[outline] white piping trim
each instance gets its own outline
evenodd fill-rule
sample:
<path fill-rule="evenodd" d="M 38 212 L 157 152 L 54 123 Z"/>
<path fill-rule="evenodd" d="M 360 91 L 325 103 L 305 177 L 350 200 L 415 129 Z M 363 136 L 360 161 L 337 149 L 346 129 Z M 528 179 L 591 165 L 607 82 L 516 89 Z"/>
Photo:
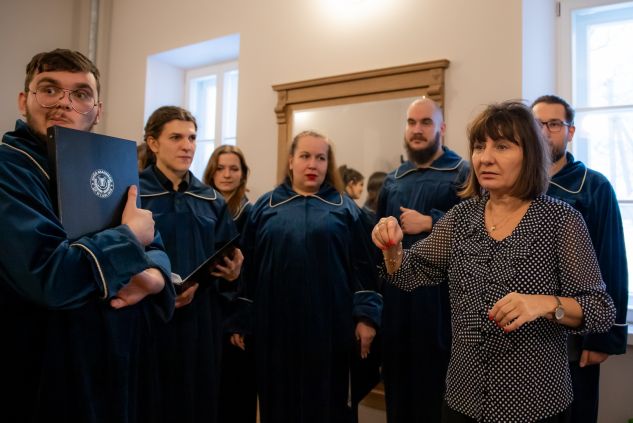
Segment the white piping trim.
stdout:
<path fill-rule="evenodd" d="M 613 326 L 625 327 L 629 325 L 627 323 L 617 324 L 619 323 L 614 323 Z"/>
<path fill-rule="evenodd" d="M 254 303 L 254 301 L 250 299 L 243 297 L 237 297 L 238 300 L 240 300 L 250 303 Z"/>
<path fill-rule="evenodd" d="M 339 203 L 336 203 L 328 201 L 316 195 L 309 195 L 305 196 L 298 194 L 295 195 L 281 202 L 274 205 L 272 203 L 272 197 L 273 195 L 271 193 L 269 200 L 269 207 L 274 208 L 291 201 L 296 198 L 301 197 L 313 197 L 320 200 L 325 203 L 330 205 L 339 206 L 343 205 L 343 197 L 341 193 L 339 193 L 340 201 Z"/>
<path fill-rule="evenodd" d="M 140 197 L 153 197 L 165 195 L 170 193 L 167 191 L 164 192 L 157 193 L 151 194 L 141 194 Z"/>
<path fill-rule="evenodd" d="M 217 199 L 217 195 L 215 191 L 214 189 L 214 196 L 212 197 L 207 197 L 189 192 L 187 191 L 183 193 L 186 194 L 196 198 L 200 198 L 200 199 L 213 201 Z"/>
<path fill-rule="evenodd" d="M 47 180 L 50 180 L 50 176 L 48 174 L 42 167 L 33 157 L 26 152 L 18 148 L 5 143 L 0 144 L 0 145 L 4 145 L 27 156 L 37 167 L 43 174 Z"/>
<path fill-rule="evenodd" d="M 375 291 L 371 290 L 360 290 L 355 292 L 354 291 L 354 295 L 361 293 L 373 293 L 377 295 L 382 298 L 382 294 L 379 293 Z"/>
<path fill-rule="evenodd" d="M 586 178 L 588 172 L 588 168 L 586 168 L 582 179 L 581 184 L 578 190 L 574 191 L 567 189 L 560 185 L 550 180 L 550 184 L 555 186 L 569 193 L 573 194 L 577 194 L 581 192 L 583 188 Z"/>
<path fill-rule="evenodd" d="M 297 194 L 281 202 L 274 205 L 272 203 L 272 195 L 273 197 L 272 193 L 269 198 L 269 206 L 272 208 L 282 205 L 296 198 L 301 197 L 299 194 Z"/>
<path fill-rule="evenodd" d="M 98 260 L 93 252 L 89 248 L 84 245 L 80 243 L 74 243 L 69 246 L 74 248 L 74 246 L 79 247 L 83 249 L 91 256 L 94 261 L 100 276 L 101 280 L 103 286 L 104 294 L 100 299 L 107 299 L 109 294 L 107 284 L 102 270 Z"/>
<path fill-rule="evenodd" d="M 398 174 L 398 173 L 400 169 L 396 169 L 394 176 L 397 179 L 401 178 L 410 173 L 422 169 L 428 169 L 440 171 L 452 171 L 457 169 L 461 164 L 464 160 L 463 158 L 459 160 L 459 161 L 454 167 L 448 168 L 440 168 L 431 166 L 422 168 L 416 167 L 412 168 L 401 174 Z"/>
<path fill-rule="evenodd" d="M 235 221 L 238 220 L 241 215 L 249 203 L 247 200 L 246 202 L 244 202 L 238 210 L 237 213 L 231 218 Z"/>

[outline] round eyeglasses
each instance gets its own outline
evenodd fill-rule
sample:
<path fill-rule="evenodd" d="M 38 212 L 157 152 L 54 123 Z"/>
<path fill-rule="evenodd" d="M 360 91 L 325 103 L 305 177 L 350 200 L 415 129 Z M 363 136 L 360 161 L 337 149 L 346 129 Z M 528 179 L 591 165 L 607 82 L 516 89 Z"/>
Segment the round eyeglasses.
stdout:
<path fill-rule="evenodd" d="M 555 119 L 556 120 L 552 120 L 545 122 L 538 120 L 537 121 L 541 127 L 541 128 L 546 127 L 547 127 L 550 132 L 555 133 L 559 132 L 564 128 L 562 127 L 567 127 L 571 126 L 571 124 Z"/>
<path fill-rule="evenodd" d="M 90 91 L 83 89 L 72 90 L 54 86 L 42 86 L 44 87 L 39 87 L 34 91 L 29 91 L 34 94 L 39 105 L 45 108 L 52 108 L 58 105 L 67 93 L 72 109 L 78 113 L 84 115 L 90 113 L 97 104 L 92 93 Z"/>

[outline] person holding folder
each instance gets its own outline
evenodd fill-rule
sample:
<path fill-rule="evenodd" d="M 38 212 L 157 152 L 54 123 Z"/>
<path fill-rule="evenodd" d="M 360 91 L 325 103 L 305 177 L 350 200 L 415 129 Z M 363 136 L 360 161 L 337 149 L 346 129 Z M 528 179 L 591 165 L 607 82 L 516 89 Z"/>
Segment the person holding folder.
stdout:
<path fill-rule="evenodd" d="M 221 195 L 211 187 L 203 184 L 189 171 L 196 149 L 196 120 L 187 110 L 173 106 L 163 106 L 154 111 L 146 123 L 144 139 L 153 164 L 144 169 L 140 176 L 142 205 L 153 212 L 157 227 L 163 238 L 174 272 L 184 278 L 215 252 L 217 248 L 235 237 L 237 233 L 230 211 Z M 161 406 L 160 421 L 171 422 L 216 422 L 221 345 L 221 318 L 217 280 L 212 283 L 198 281 L 181 292 L 176 299 L 176 311 L 173 320 L 158 328 L 158 402 Z M 235 281 L 239 276 L 243 257 L 239 249 L 235 249 L 231 257 L 226 257 L 222 263 L 207 271 L 220 280 Z"/>
<path fill-rule="evenodd" d="M 144 407 L 149 407 L 139 386 L 151 348 L 148 338 L 151 324 L 169 319 L 173 313 L 175 293 L 169 280 L 170 265 L 159 238 L 155 238 L 154 225 L 151 212 L 136 207 L 137 186 L 130 187 L 120 225 L 81 237 L 71 242 L 55 211 L 50 193 L 50 160 L 47 154 L 47 129 L 55 125 L 89 132 L 99 121 L 101 111 L 99 71 L 88 58 L 76 51 L 57 49 L 35 55 L 27 65 L 24 89 L 18 96 L 18 108 L 26 121 L 18 120 L 14 131 L 6 133 L 0 145 L 0 231 L 4 240 L 0 244 L 0 331 L 3 340 L 0 355 L 3 393 L 0 397 L 0 407 L 5 421 L 132 422 L 145 413 Z"/>

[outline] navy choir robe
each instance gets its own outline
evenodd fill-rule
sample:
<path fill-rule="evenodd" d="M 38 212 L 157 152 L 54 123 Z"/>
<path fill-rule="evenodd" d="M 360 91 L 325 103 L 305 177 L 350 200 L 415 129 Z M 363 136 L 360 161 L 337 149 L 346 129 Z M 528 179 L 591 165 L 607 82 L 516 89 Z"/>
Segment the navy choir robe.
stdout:
<path fill-rule="evenodd" d="M 169 281 L 170 265 L 159 238 L 146 248 L 140 245 L 127 226 L 123 225 L 85 236 L 70 242 L 54 211 L 50 195 L 49 163 L 44 142 L 35 135 L 24 122 L 18 121 L 14 132 L 5 134 L 0 149 L 0 232 L 4 240 L 0 245 L 0 332 L 2 336 L 0 363 L 4 392 L 0 397 L 0 407 L 4 421 L 124 422 L 144 421 L 151 406 L 145 397 L 146 361 L 152 350 L 151 335 L 155 326 L 172 316 L 174 305 L 174 290 L 170 283 L 159 294 L 150 296 L 135 305 L 116 310 L 109 307 L 109 300 L 136 274 L 150 267 L 158 268 Z"/>
<path fill-rule="evenodd" d="M 382 335 L 383 341 L 383 375 L 385 389 L 388 423 L 404 423 L 437 422 L 440 418 L 451 343 L 450 308 L 447 284 L 419 288 L 412 292 L 405 292 L 390 284 L 382 283 L 384 302 Z M 460 201 L 457 193 L 467 177 L 469 169 L 467 162 L 444 146 L 444 153 L 427 168 L 419 169 L 408 160 L 386 177 L 379 198 L 376 215 L 377 219 L 388 216 L 400 217 L 400 206 L 431 216 L 434 224 L 453 206 Z M 415 242 L 426 237 L 428 232 L 415 235 L 404 235 L 403 248 L 408 248 Z"/>
<path fill-rule="evenodd" d="M 607 290 L 613 300 L 617 310 L 616 323 L 609 332 L 602 334 L 588 334 L 582 337 L 576 336 L 576 348 L 615 354 L 622 354 L 626 353 L 627 331 L 626 317 L 628 298 L 628 273 L 622 220 L 615 192 L 607 179 L 602 174 L 587 168 L 581 161 L 576 161 L 571 153 L 567 153 L 567 163 L 552 179 L 546 194 L 565 201 L 581 213 L 587 225 Z"/>
<path fill-rule="evenodd" d="M 254 313 L 252 323 L 254 331 L 261 423 L 327 423 L 348 422 L 353 418 L 348 404 L 351 355 L 360 353 L 354 337 L 355 322 L 362 319 L 378 327 L 382 302 L 380 296 L 373 290 L 371 248 L 358 206 L 326 183 L 316 195 L 297 195 L 287 182 L 260 198 L 254 206 L 244 229 L 243 242 L 245 261 L 244 273 L 245 287 L 244 297 L 253 302 Z"/>
<path fill-rule="evenodd" d="M 242 350 L 230 343 L 231 331 L 225 331 L 224 337 L 222 361 L 219 407 L 219 423 L 255 423 L 257 412 L 257 399 L 255 379 L 256 375 L 253 349 Z M 222 295 L 227 299 L 223 302 L 224 318 L 229 321 L 235 311 L 237 289 L 234 284 L 223 283 Z M 237 228 L 238 232 L 242 233 L 244 226 L 253 206 L 246 197 L 243 197 L 239 209 L 232 216 Z M 250 344 L 253 340 L 249 338 L 246 342 Z"/>
<path fill-rule="evenodd" d="M 191 304 L 175 310 L 173 319 L 162 327 L 158 335 L 159 401 L 162 407 L 161 414 L 153 418 L 157 422 L 216 422 L 221 346 L 221 317 L 217 285 L 199 287 Z M 190 172 L 188 186 L 181 192 L 166 189 L 160 182 L 155 166 L 150 166 L 140 174 L 142 207 L 152 211 L 157 228 L 163 238 L 166 250 L 172 263 L 172 271 L 184 277 L 215 252 L 216 248 L 236 235 L 235 226 L 224 200 L 214 189 L 203 184 Z"/>
<path fill-rule="evenodd" d="M 626 321 L 628 297 L 628 273 L 622 220 L 615 192 L 607 179 L 601 174 L 588 168 L 581 162 L 575 160 L 572 154 L 566 152 L 567 164 L 552 177 L 547 193 L 551 196 L 565 201 L 581 213 L 587 225 L 607 290 L 616 307 L 616 322 L 608 333 L 569 336 L 569 351 L 574 391 L 574 402 L 572 408 L 572 421 L 585 422 L 597 421 L 599 389 L 599 366 L 578 367 L 578 363 L 582 350 L 603 352 L 612 355 L 626 353 L 627 327 Z"/>

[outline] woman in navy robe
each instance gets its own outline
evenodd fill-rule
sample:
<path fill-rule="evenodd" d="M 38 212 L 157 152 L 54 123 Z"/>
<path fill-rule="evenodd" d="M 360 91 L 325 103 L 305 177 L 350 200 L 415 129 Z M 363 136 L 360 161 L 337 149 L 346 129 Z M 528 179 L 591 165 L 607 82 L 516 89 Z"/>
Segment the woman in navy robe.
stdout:
<path fill-rule="evenodd" d="M 255 379 L 255 366 L 252 348 L 247 350 L 231 343 L 231 333 L 224 334 L 219 397 L 219 421 L 230 423 L 256 423 L 257 398 Z M 239 147 L 228 145 L 223 145 L 216 148 L 210 158 L 203 176 L 203 182 L 222 194 L 238 231 L 241 232 L 252 207 L 246 195 L 246 187 L 249 171 L 244 155 Z M 222 304 L 225 319 L 230 319 L 234 312 L 235 299 L 237 292 L 233 283 L 221 284 L 221 291 L 226 300 Z"/>
<path fill-rule="evenodd" d="M 260 198 L 254 206 L 245 225 L 242 241 L 245 256 L 244 281 L 246 302 L 252 301 L 252 324 L 255 346 L 261 423 L 332 423 L 352 421 L 352 411 L 348 405 L 350 362 L 354 353 L 366 358 L 378 324 L 383 300 L 374 292 L 369 239 L 362 222 L 360 210 L 343 191 L 329 139 L 315 132 L 309 131 L 298 134 L 292 142 L 288 164 L 288 175 L 282 184 Z"/>
<path fill-rule="evenodd" d="M 235 236 L 237 232 L 225 201 L 214 189 L 201 183 L 189 170 L 195 152 L 196 120 L 187 110 L 171 106 L 158 108 L 148 119 L 144 137 L 155 163 L 147 167 L 140 176 L 142 206 L 152 211 L 156 226 L 163 238 L 172 266 L 172 271 L 183 278 L 194 270 L 220 246 Z M 152 421 L 177 422 L 216 422 L 221 342 L 221 320 L 217 285 L 200 285 L 196 283 L 180 292 L 176 300 L 176 309 L 173 320 L 159 329 L 157 358 L 158 366 L 157 398 L 162 407 Z M 237 249 L 232 259 L 227 258 L 223 264 L 209 270 L 216 277 L 231 281 L 238 278 L 243 257 Z"/>

